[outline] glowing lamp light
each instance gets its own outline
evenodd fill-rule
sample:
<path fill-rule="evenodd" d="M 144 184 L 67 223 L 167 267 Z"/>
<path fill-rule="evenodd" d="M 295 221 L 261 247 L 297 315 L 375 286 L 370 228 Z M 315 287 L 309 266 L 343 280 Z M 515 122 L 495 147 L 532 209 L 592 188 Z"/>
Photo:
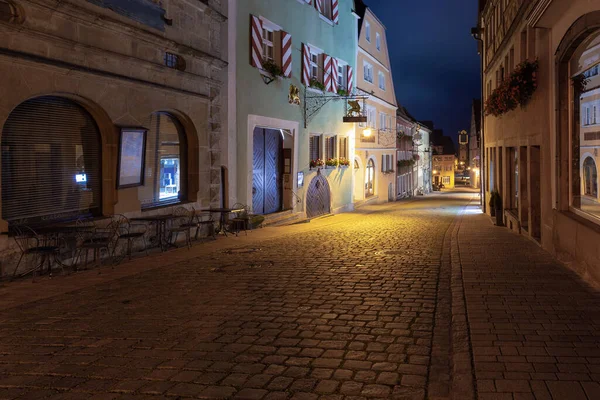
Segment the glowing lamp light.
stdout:
<path fill-rule="evenodd" d="M 366 137 L 370 137 L 372 133 L 371 129 L 367 129 L 369 128 L 363 130 L 363 136 Z"/>
<path fill-rule="evenodd" d="M 437 174 L 439 172 L 437 170 L 433 170 L 433 174 Z"/>

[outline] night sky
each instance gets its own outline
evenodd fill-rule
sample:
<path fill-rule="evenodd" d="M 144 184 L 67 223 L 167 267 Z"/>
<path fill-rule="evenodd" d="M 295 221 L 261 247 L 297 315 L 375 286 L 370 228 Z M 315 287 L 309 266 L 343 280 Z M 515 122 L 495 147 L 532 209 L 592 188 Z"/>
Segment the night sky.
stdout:
<path fill-rule="evenodd" d="M 363 0 L 387 27 L 387 37 L 397 100 L 418 120 L 433 120 L 436 128 L 444 129 L 444 134 L 456 138 L 457 132 L 463 129 L 468 131 L 470 127 L 472 98 L 480 98 L 480 88 L 479 57 L 477 53 L 477 43 L 470 34 L 470 29 L 477 23 L 477 0 Z"/>

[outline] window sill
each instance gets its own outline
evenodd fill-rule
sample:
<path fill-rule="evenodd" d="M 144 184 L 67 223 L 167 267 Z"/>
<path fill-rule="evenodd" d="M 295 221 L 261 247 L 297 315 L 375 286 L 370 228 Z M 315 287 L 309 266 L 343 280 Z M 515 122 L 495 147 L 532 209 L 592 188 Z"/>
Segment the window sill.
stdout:
<path fill-rule="evenodd" d="M 308 91 L 317 94 L 325 94 L 326 92 L 326 91 L 316 88 L 310 87 L 310 86 L 305 89 Z"/>
<path fill-rule="evenodd" d="M 319 16 L 323 21 L 332 26 L 334 26 L 334 22 L 332 20 L 320 13 L 319 12 Z"/>
<path fill-rule="evenodd" d="M 158 204 L 155 204 L 151 206 L 144 208 L 141 209 L 142 212 L 152 211 L 156 210 L 175 206 L 179 206 L 187 204 L 194 203 L 194 202 L 186 200 L 174 200 L 172 201 L 166 201 L 162 203 Z"/>
<path fill-rule="evenodd" d="M 573 220 L 598 233 L 600 233 L 600 219 L 599 219 L 571 206 L 569 211 L 558 211 L 562 214 L 568 218 Z"/>

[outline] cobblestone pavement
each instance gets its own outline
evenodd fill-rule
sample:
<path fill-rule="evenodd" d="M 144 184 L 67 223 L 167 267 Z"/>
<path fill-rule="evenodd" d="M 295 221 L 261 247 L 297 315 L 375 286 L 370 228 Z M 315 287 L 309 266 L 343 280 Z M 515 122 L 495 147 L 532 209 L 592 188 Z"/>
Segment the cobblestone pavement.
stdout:
<path fill-rule="evenodd" d="M 0 290 L 0 399 L 157 399 L 161 398 L 320 399 L 355 399 L 378 398 L 413 399 L 597 399 L 599 378 L 598 299 L 595 293 L 529 241 L 491 225 L 488 218 L 469 212 L 456 217 L 474 195 L 446 193 L 407 203 L 366 207 L 362 211 L 293 227 L 269 228 L 241 236 L 145 259 L 149 266 L 141 268 L 139 260 L 99 274 L 95 271 L 27 284 L 10 284 Z M 27 289 L 34 300 L 26 301 Z"/>

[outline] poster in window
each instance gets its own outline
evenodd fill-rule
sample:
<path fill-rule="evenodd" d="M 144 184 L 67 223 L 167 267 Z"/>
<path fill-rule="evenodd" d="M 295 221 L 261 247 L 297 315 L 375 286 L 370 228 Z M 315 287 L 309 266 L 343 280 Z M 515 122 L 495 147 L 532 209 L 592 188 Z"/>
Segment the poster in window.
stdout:
<path fill-rule="evenodd" d="M 146 138 L 147 129 L 142 128 L 121 128 L 118 167 L 118 181 L 117 185 L 119 189 L 140 186 L 144 185 L 144 162 Z"/>

